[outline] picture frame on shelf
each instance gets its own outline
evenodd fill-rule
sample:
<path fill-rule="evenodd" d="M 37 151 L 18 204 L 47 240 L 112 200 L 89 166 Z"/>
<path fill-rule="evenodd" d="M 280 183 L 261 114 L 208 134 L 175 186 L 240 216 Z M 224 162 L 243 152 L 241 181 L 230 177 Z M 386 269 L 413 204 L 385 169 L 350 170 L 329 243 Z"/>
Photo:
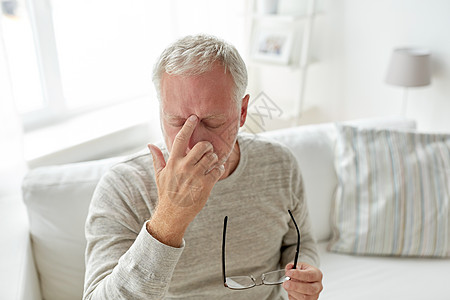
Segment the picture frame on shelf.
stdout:
<path fill-rule="evenodd" d="M 287 65 L 290 63 L 294 34 L 294 30 L 287 28 L 267 28 L 261 27 L 256 30 L 253 41 L 252 50 L 252 59 L 255 61 Z"/>

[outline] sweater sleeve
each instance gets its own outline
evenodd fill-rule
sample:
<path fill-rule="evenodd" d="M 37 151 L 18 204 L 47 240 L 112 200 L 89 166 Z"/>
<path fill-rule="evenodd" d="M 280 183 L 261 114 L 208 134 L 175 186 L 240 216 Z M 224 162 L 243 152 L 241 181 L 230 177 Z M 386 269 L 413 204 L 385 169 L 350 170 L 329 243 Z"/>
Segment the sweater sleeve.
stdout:
<path fill-rule="evenodd" d="M 316 242 L 312 233 L 311 223 L 308 210 L 307 203 L 305 196 L 303 183 L 299 168 L 296 160 L 292 154 L 291 161 L 291 191 L 292 189 L 291 198 L 293 210 L 291 211 L 299 228 L 301 238 L 300 239 L 300 246 L 298 262 L 304 262 L 319 268 L 319 259 Z M 289 263 L 294 261 L 296 251 L 297 239 L 297 232 L 295 226 L 291 220 L 289 223 L 289 230 L 283 239 L 283 243 L 281 261 L 281 267 L 285 267 Z"/>
<path fill-rule="evenodd" d="M 146 231 L 146 222 L 141 220 L 132 204 L 132 198 L 136 196 L 125 180 L 111 170 L 99 183 L 94 193 L 86 223 L 85 230 L 87 244 L 85 261 L 86 265 L 85 282 L 83 299 L 163 299 L 168 289 L 173 272 L 184 248 L 184 239 L 180 248 L 169 247 L 154 238 Z"/>

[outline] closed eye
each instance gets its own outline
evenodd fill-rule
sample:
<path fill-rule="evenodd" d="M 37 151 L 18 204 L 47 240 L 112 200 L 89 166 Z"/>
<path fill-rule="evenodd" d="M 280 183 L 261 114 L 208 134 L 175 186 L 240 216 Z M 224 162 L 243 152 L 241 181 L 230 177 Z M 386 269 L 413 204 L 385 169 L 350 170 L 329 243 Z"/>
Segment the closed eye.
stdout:
<path fill-rule="evenodd" d="M 214 129 L 221 127 L 224 123 L 221 122 L 221 123 L 204 122 L 201 123 L 205 124 L 203 125 L 209 128 Z"/>
<path fill-rule="evenodd" d="M 169 124 L 173 127 L 180 127 L 181 128 L 184 124 L 186 122 L 179 122 L 175 123 L 171 123 Z"/>

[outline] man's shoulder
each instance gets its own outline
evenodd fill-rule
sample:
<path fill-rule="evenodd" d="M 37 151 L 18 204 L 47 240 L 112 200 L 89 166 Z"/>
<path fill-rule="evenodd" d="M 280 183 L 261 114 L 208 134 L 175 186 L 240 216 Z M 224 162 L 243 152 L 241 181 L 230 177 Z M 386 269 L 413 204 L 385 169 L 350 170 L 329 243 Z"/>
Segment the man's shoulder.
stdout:
<path fill-rule="evenodd" d="M 252 168 L 266 168 L 266 167 L 277 169 L 292 169 L 297 163 L 295 157 L 288 147 L 280 142 L 263 135 L 243 133 L 239 135 L 239 145 L 242 154 L 246 156 Z"/>
<path fill-rule="evenodd" d="M 292 156 L 292 154 L 288 147 L 282 143 L 278 141 L 260 134 L 240 133 L 240 146 L 242 151 L 246 151 L 250 154 L 260 154 L 271 155 L 276 154 L 281 155 Z"/>
<path fill-rule="evenodd" d="M 143 150 L 133 154 L 121 157 L 121 159 L 109 168 L 109 170 L 104 173 L 97 185 L 95 198 L 102 198 L 102 201 L 115 202 L 122 197 L 121 195 L 128 195 L 127 199 L 132 200 L 131 194 L 146 194 L 146 192 L 154 186 L 154 174 L 151 156 L 147 151 Z M 106 195 L 107 200 L 103 199 Z"/>
<path fill-rule="evenodd" d="M 139 179 L 140 180 L 144 179 L 147 180 L 152 177 L 154 174 L 152 157 L 148 149 L 143 149 L 139 151 L 122 157 L 114 164 L 111 167 L 103 176 L 103 180 L 104 179 L 112 183 L 120 181 L 125 182 L 134 182 Z"/>
<path fill-rule="evenodd" d="M 122 157 L 117 163 L 112 166 L 111 170 L 119 174 L 123 173 L 136 172 L 143 174 L 153 170 L 153 160 L 149 150 L 147 147 L 146 147 L 138 151 Z M 164 156 L 167 160 L 167 151 L 163 142 L 161 141 L 154 144 L 159 148 L 160 148 Z"/>
<path fill-rule="evenodd" d="M 129 172 L 133 170 L 136 170 L 145 169 L 145 168 L 149 162 L 152 163 L 150 154 L 146 151 L 144 149 L 140 151 L 126 156 L 125 156 L 115 164 L 113 165 L 111 169 L 112 171 L 121 173 L 122 172 Z"/>

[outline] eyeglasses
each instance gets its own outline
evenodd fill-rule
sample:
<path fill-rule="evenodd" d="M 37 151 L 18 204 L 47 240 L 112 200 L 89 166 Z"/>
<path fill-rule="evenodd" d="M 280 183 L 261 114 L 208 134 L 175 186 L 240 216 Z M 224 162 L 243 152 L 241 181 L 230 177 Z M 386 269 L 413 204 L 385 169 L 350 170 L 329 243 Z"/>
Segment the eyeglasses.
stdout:
<path fill-rule="evenodd" d="M 262 274 L 261 279 L 261 283 L 257 284 L 255 279 L 252 275 L 248 276 L 238 276 L 228 277 L 226 276 L 225 259 L 225 252 L 226 230 L 227 226 L 228 216 L 225 216 L 224 221 L 223 233 L 222 254 L 222 269 L 224 285 L 225 287 L 236 290 L 241 290 L 251 288 L 260 285 L 276 285 L 281 284 L 286 281 L 291 279 L 285 275 L 285 270 L 283 269 Z M 297 231 L 297 243 L 296 252 L 294 260 L 294 264 L 293 269 L 296 269 L 300 245 L 300 232 L 297 225 L 295 220 L 290 210 L 288 211 Z"/>

